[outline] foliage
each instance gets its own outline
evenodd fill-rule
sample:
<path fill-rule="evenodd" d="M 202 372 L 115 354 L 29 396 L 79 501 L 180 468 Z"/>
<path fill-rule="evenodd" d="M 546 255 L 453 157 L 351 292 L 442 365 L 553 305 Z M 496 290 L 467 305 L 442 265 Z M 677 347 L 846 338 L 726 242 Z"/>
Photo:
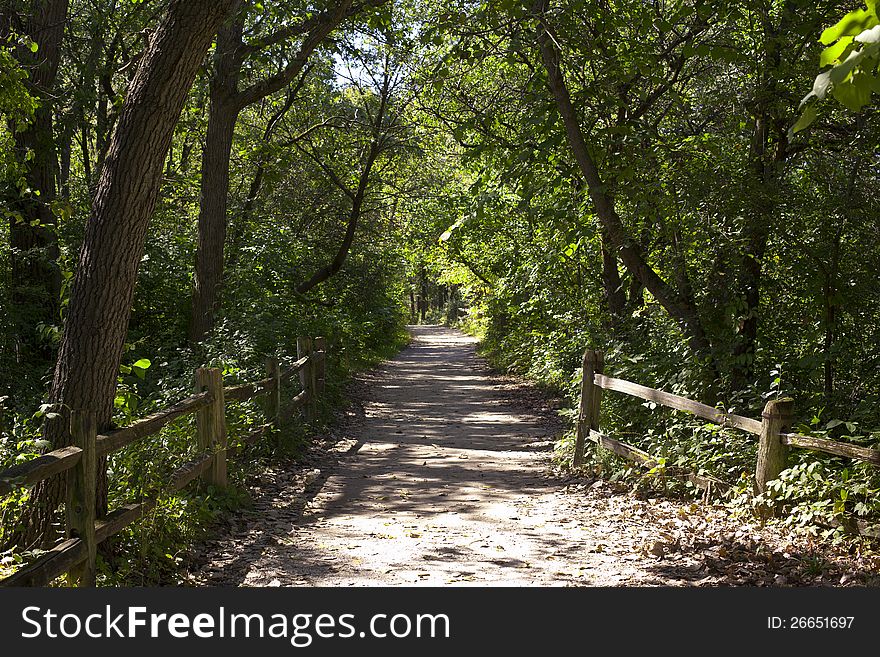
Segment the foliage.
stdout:
<path fill-rule="evenodd" d="M 11 155 L 15 153 L 13 133 L 27 125 L 32 117 L 37 105 L 26 86 L 27 72 L 13 56 L 14 49 L 25 47 L 35 51 L 37 45 L 25 39 L 20 39 L 10 36 L 5 43 L 0 43 L 0 173 L 5 181 L 16 181 L 19 192 L 23 192 L 19 159 Z"/>
<path fill-rule="evenodd" d="M 198 162 L 206 121 L 207 78 L 197 79 L 177 128 L 140 266 L 115 399 L 113 423 L 120 427 L 191 394 L 193 369 L 203 366 L 221 366 L 227 386 L 263 378 L 266 356 L 295 359 L 297 335 L 326 336 L 329 344 L 327 402 L 314 429 L 328 418 L 333 407 L 345 403 L 344 385 L 353 373 L 390 355 L 405 342 L 401 244 L 386 219 L 396 174 L 395 158 L 409 149 L 404 123 L 369 181 L 368 201 L 351 253 L 342 271 L 304 297 L 293 289 L 332 257 L 343 234 L 347 201 L 320 164 L 326 164 L 355 185 L 370 125 L 363 117 L 376 109 L 377 95 L 368 87 L 345 80 L 339 71 L 375 55 L 385 23 L 369 27 L 371 13 L 361 23 L 348 24 L 350 45 L 331 40 L 313 56 L 290 108 L 267 137 L 266 125 L 286 100 L 287 88 L 245 111 L 238 125 L 231 164 L 230 225 L 222 303 L 217 328 L 206 342 L 192 346 L 186 339 L 200 189 Z M 65 200 L 70 209 L 58 229 L 59 246 L 69 282 L 83 236 L 97 174 L 135 62 L 132 52 L 156 16 L 141 6 L 112 11 L 108 3 L 73 3 L 59 78 L 58 151 L 67 149 L 70 161 Z M 271 458 L 297 458 L 306 443 L 306 429 L 293 422 L 280 434 L 266 437 L 266 447 L 248 448 L 240 467 L 232 467 L 228 492 L 199 488 L 173 495 L 162 493 L 157 509 L 101 547 L 103 583 L 139 585 L 168 581 L 185 556 L 184 545 L 205 534 L 226 510 L 247 505 L 247 481 Z M 110 509 L 156 494 L 173 471 L 195 455 L 193 419 L 189 417 L 113 455 L 108 465 Z M 41 436 L 45 412 L 32 416 L 50 384 L 44 363 L 15 362 L 11 347 L 0 378 L 0 468 L 31 458 L 51 447 Z M 0 102 L 4 127 L 25 119 L 32 106 L 21 82 L 26 74 L 9 66 L 3 50 Z M 228 423 L 232 445 L 265 419 L 258 403 L 229 404 Z M 30 498 L 25 494 L 3 498 L 0 542 L 12 535 Z M 283 27 L 295 11 L 271 9 L 274 27 Z M 18 550 L 3 555 L 16 565 L 39 554 Z M 284 52 L 278 50 L 258 63 L 269 74 Z M 307 141 L 316 158 L 308 158 L 293 145 Z M 257 175 L 263 179 L 254 199 L 248 193 Z M 14 340 L 13 329 L 4 325 L 4 339 Z M 0 284 L 7 305 L 7 275 Z M 53 327 L 56 348 L 60 325 Z"/>
<path fill-rule="evenodd" d="M 808 127 L 817 117 L 816 104 L 824 99 L 829 94 L 850 111 L 857 112 L 870 103 L 872 93 L 880 90 L 880 83 L 876 76 L 880 60 L 880 19 L 878 19 L 875 0 L 866 0 L 866 9 L 856 9 L 845 15 L 838 23 L 822 32 L 820 42 L 827 47 L 820 53 L 819 68 L 831 67 L 816 77 L 812 89 L 801 102 L 803 112 L 790 131 L 795 133 Z"/>

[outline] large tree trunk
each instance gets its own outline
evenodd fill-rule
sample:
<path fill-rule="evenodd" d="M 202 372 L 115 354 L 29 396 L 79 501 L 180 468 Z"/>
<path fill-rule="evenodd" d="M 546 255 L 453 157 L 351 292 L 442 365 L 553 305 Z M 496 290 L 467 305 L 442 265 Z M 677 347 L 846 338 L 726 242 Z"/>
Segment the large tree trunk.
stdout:
<path fill-rule="evenodd" d="M 199 232 L 196 263 L 193 284 L 189 338 L 192 344 L 205 339 L 213 328 L 220 303 L 219 293 L 223 278 L 225 237 L 227 230 L 227 200 L 229 188 L 229 158 L 237 117 L 243 109 L 285 88 L 301 73 L 311 54 L 342 20 L 362 9 L 362 4 L 352 9 L 352 0 L 340 0 L 339 4 L 305 22 L 309 27 L 300 46 L 285 68 L 271 76 L 260 80 L 244 90 L 239 90 L 241 71 L 247 54 L 242 38 L 244 26 L 243 17 L 231 22 L 218 33 L 217 54 L 212 82 L 211 118 L 218 121 L 212 134 L 210 118 L 202 171 L 203 189 L 198 226 Z M 278 33 L 287 32 L 283 27 Z"/>
<path fill-rule="evenodd" d="M 610 318 L 610 328 L 615 332 L 619 330 L 625 318 L 626 306 L 626 298 L 618 268 L 618 261 L 613 247 L 607 235 L 607 231 L 602 230 L 601 248 L 602 258 L 602 277 L 604 294 Z"/>
<path fill-rule="evenodd" d="M 205 339 L 213 327 L 215 315 L 219 305 L 219 294 L 223 276 L 224 251 L 227 229 L 227 210 L 229 183 L 229 163 L 237 119 L 239 111 L 215 96 L 211 102 L 206 140 L 202 162 L 202 185 L 195 270 L 193 282 L 189 338 L 191 343 L 197 343 Z"/>
<path fill-rule="evenodd" d="M 129 319 L 138 266 L 141 259 L 148 223 L 156 202 L 163 162 L 188 92 L 217 29 L 233 4 L 233 0 L 171 0 L 167 12 L 153 35 L 129 89 L 99 180 L 80 255 L 50 396 L 63 418 L 47 424 L 47 435 L 55 448 L 70 443 L 66 424 L 70 408 L 96 411 L 100 430 L 109 426 L 117 379 Z M 50 521 L 62 497 L 56 480 L 37 487 L 33 495 L 24 540 L 42 536 L 47 541 L 54 537 Z M 106 495 L 99 495 L 99 514 L 106 510 Z"/>
<path fill-rule="evenodd" d="M 244 26 L 243 17 L 239 17 L 222 27 L 218 34 L 210 85 L 209 117 L 201 168 L 202 182 L 200 209 L 198 221 L 198 239 L 193 283 L 189 338 L 193 344 L 203 341 L 213 327 L 215 313 L 219 304 L 219 292 L 223 276 L 224 250 L 227 228 L 227 209 L 229 185 L 229 163 L 237 120 L 242 108 L 238 89 L 243 59 L 241 52 Z"/>
<path fill-rule="evenodd" d="M 702 359 L 712 362 L 710 344 L 695 305 L 661 278 L 649 264 L 617 213 L 611 196 L 594 160 L 589 151 L 561 69 L 559 50 L 543 24 L 539 29 L 538 38 L 544 66 L 548 76 L 548 82 L 564 126 L 568 143 L 587 184 L 590 197 L 605 236 L 628 271 L 641 282 L 673 319 L 677 321 L 687 339 L 692 353 Z M 548 0 L 538 0 L 536 7 L 537 12 L 545 21 Z"/>
<path fill-rule="evenodd" d="M 12 276 L 12 301 L 19 308 L 25 310 L 18 328 L 19 335 L 28 350 L 38 348 L 39 340 L 34 329 L 38 323 L 57 323 L 60 304 L 61 276 L 57 265 L 58 249 L 55 218 L 49 205 L 56 195 L 56 174 L 58 163 L 53 131 L 53 90 L 59 65 L 68 9 L 68 0 L 34 0 L 30 15 L 23 25 L 26 35 L 38 45 L 35 53 L 25 47 L 17 48 L 16 57 L 29 71 L 28 88 L 40 102 L 30 126 L 14 134 L 16 147 L 23 162 L 29 152 L 33 156 L 25 162 L 27 186 L 39 195 L 19 196 L 11 184 L 10 196 L 6 199 L 7 208 L 20 216 L 10 219 L 11 272 Z M 0 30 L 0 37 L 8 36 L 8 31 L 18 20 L 7 8 Z"/>
<path fill-rule="evenodd" d="M 745 211 L 745 248 L 740 257 L 739 270 L 739 293 L 743 308 L 737 324 L 733 352 L 734 358 L 732 383 L 735 389 L 749 385 L 754 370 L 760 311 L 760 297 L 763 262 L 778 201 L 778 182 L 786 152 L 787 141 L 784 133 L 771 136 L 768 124 L 770 111 L 765 100 L 755 120 L 748 164 L 748 175 L 751 179 L 752 192 L 749 196 L 750 207 Z M 762 97 L 772 93 L 775 82 L 769 81 Z M 774 138 L 776 145 L 775 153 L 771 147 L 770 140 Z"/>

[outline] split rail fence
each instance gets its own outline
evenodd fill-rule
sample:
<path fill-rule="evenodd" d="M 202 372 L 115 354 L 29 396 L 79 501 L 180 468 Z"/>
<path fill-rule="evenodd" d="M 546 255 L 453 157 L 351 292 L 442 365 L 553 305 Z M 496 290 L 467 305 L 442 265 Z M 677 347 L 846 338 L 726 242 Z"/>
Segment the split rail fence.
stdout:
<path fill-rule="evenodd" d="M 282 421 L 282 383 L 298 375 L 301 391 L 290 400 L 290 409 L 301 408 L 305 421 L 310 422 L 316 415 L 317 401 L 324 391 L 326 378 L 326 339 L 299 337 L 297 341 L 297 360 L 284 369 L 277 358 L 266 359 L 266 379 L 224 388 L 220 368 L 200 368 L 195 370 L 195 394 L 130 425 L 99 435 L 94 412 L 71 409 L 70 418 L 71 446 L 60 448 L 35 459 L 0 472 L 0 496 L 67 472 L 65 515 L 68 529 L 68 538 L 14 574 L 0 581 L 0 586 L 45 586 L 66 573 L 71 584 L 92 587 L 95 582 L 97 545 L 147 514 L 157 506 L 160 492 L 138 502 L 124 505 L 102 518 L 96 518 L 97 463 L 99 459 L 158 432 L 169 423 L 185 415 L 195 414 L 200 456 L 184 464 L 173 473 L 162 493 L 179 491 L 198 478 L 221 489 L 227 485 L 227 459 L 243 446 L 256 442 Z M 227 445 L 226 402 L 250 400 L 264 396 L 263 406 L 267 422 L 249 433 L 237 447 Z"/>
<path fill-rule="evenodd" d="M 604 375 L 604 357 L 602 351 L 586 350 L 583 360 L 583 375 L 573 465 L 578 466 L 583 463 L 585 443 L 588 439 L 618 455 L 633 461 L 648 469 L 656 468 L 660 462 L 657 458 L 634 446 L 613 438 L 599 430 L 600 409 L 603 390 L 616 391 L 677 410 L 689 412 L 723 427 L 737 428 L 757 437 L 759 441 L 755 474 L 755 494 L 766 492 L 767 483 L 777 478 L 786 467 L 790 447 L 802 448 L 860 460 L 880 467 L 880 451 L 830 439 L 806 436 L 789 432 L 793 422 L 793 400 L 789 398 L 770 400 L 765 406 L 760 420 L 720 411 L 715 408 L 687 398 L 613 377 Z M 725 487 L 725 483 L 715 478 L 689 473 L 688 477 L 692 483 L 708 491 L 716 486 Z M 771 514 L 773 509 L 763 509 L 764 514 Z"/>

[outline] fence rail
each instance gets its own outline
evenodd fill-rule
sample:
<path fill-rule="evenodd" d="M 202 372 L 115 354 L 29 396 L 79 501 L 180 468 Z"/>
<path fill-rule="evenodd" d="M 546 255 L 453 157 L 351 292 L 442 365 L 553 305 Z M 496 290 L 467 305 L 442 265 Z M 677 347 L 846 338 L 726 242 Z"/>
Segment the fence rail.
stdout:
<path fill-rule="evenodd" d="M 71 445 L 54 450 L 31 461 L 0 471 L 0 495 L 5 495 L 64 473 L 67 477 L 65 513 L 69 530 L 67 539 L 12 575 L 0 581 L 0 586 L 45 586 L 67 572 L 70 583 L 80 586 L 94 586 L 96 545 L 145 516 L 157 506 L 161 495 L 180 491 L 198 478 L 220 487 L 226 487 L 226 462 L 244 446 L 258 441 L 282 422 L 281 384 L 298 375 L 303 390 L 289 400 L 288 409 L 301 409 L 306 422 L 316 417 L 317 401 L 324 391 L 326 375 L 326 340 L 319 338 L 298 338 L 297 360 L 283 370 L 275 357 L 266 360 L 267 379 L 229 387 L 223 387 L 221 370 L 214 368 L 200 368 L 195 372 L 196 389 L 194 394 L 129 426 L 98 435 L 93 412 L 72 410 L 70 416 Z M 175 470 L 164 486 L 139 502 L 122 505 L 102 518 L 95 518 L 95 499 L 97 484 L 96 464 L 98 459 L 156 433 L 172 421 L 189 414 L 197 415 L 197 437 L 201 453 Z M 253 430 L 236 445 L 227 446 L 225 407 L 226 401 L 243 401 L 263 397 L 267 422 Z"/>
<path fill-rule="evenodd" d="M 691 413 L 721 426 L 739 429 L 760 437 L 755 474 L 755 493 L 764 493 L 769 481 L 776 479 L 786 466 L 789 447 L 802 448 L 863 461 L 880 466 L 880 451 L 834 440 L 807 436 L 787 432 L 792 423 L 793 400 L 789 399 L 770 400 L 766 405 L 759 420 L 724 412 L 700 402 L 604 374 L 604 357 L 601 351 L 586 350 L 583 360 L 583 376 L 573 465 L 578 467 L 583 461 L 585 441 L 590 440 L 619 455 L 649 468 L 655 468 L 659 462 L 657 458 L 634 446 L 615 439 L 599 431 L 599 418 L 603 390 L 620 392 L 677 410 Z M 713 477 L 688 473 L 688 478 L 695 484 L 704 488 L 727 486 Z"/>
<path fill-rule="evenodd" d="M 606 390 L 617 391 L 657 403 L 670 408 L 688 412 L 722 426 L 737 428 L 753 434 L 760 434 L 762 425 L 760 421 L 742 416 L 723 412 L 715 408 L 687 398 L 663 391 L 637 384 L 626 380 L 613 378 L 598 373 L 594 375 L 594 384 Z"/>
<path fill-rule="evenodd" d="M 6 495 L 20 488 L 32 486 L 50 477 L 65 471 L 77 465 L 81 459 L 82 451 L 78 446 L 68 446 L 48 453 L 35 459 L 9 468 L 0 473 L 0 495 Z"/>

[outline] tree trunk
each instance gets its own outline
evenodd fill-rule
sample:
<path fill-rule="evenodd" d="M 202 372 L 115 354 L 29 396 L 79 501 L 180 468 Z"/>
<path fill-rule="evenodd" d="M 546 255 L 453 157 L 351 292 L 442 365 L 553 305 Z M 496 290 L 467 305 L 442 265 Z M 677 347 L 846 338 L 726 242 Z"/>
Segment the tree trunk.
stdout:
<path fill-rule="evenodd" d="M 71 442 L 66 426 L 70 409 L 96 411 L 100 431 L 109 428 L 117 379 L 127 329 L 138 266 L 141 259 L 148 223 L 156 202 L 165 155 L 188 92 L 217 29 L 233 4 L 233 0 L 171 0 L 166 13 L 151 39 L 130 86 L 116 129 L 110 144 L 86 228 L 49 399 L 63 416 L 47 424 L 46 434 L 55 449 Z M 60 501 L 57 480 L 50 480 L 34 490 L 22 542 L 29 543 L 36 536 L 49 543 L 55 537 L 49 522 Z M 106 493 L 99 489 L 98 512 L 103 515 L 106 509 Z"/>
<path fill-rule="evenodd" d="M 605 298 L 610 317 L 610 326 L 613 331 L 617 331 L 625 317 L 626 299 L 618 269 L 618 261 L 606 231 L 602 230 L 601 248 L 602 256 L 602 279 Z"/>
<path fill-rule="evenodd" d="M 210 83 L 208 126 L 201 167 L 202 176 L 200 209 L 198 221 L 198 241 L 193 282 L 189 340 L 193 344 L 203 341 L 213 327 L 215 312 L 219 303 L 219 292 L 223 274 L 224 250 L 227 227 L 227 209 L 229 185 L 229 164 L 236 123 L 242 107 L 237 97 L 243 59 L 241 53 L 244 24 L 244 18 L 240 16 L 225 25 L 219 30 Z"/>
<path fill-rule="evenodd" d="M 860 154 L 854 161 L 848 178 L 846 190 L 840 206 L 846 210 L 844 216 L 838 221 L 831 248 L 831 261 L 824 269 L 825 279 L 823 288 L 824 314 L 823 322 L 824 326 L 823 352 L 824 362 L 824 393 L 826 404 L 833 410 L 835 381 L 835 361 L 833 350 L 837 332 L 838 316 L 840 308 L 839 283 L 844 231 L 848 222 L 857 180 L 862 167 L 863 158 Z"/>
<path fill-rule="evenodd" d="M 543 64 L 548 76 L 548 82 L 564 126 L 568 143 L 587 184 L 590 197 L 604 233 L 627 270 L 641 282 L 673 319 L 677 321 L 688 341 L 689 347 L 694 355 L 712 363 L 710 344 L 695 306 L 662 279 L 648 263 L 634 240 L 628 233 L 614 206 L 614 202 L 592 156 L 589 151 L 561 69 L 559 52 L 544 23 L 539 29 L 538 39 L 541 50 Z M 549 0 L 538 0 L 536 11 L 544 22 Z"/>
<path fill-rule="evenodd" d="M 344 237 L 332 261 L 327 265 L 319 269 L 306 281 L 297 286 L 296 291 L 300 294 L 305 294 L 313 288 L 337 274 L 343 266 L 352 246 L 361 214 L 362 207 L 372 166 L 376 155 L 371 153 L 361 178 L 361 182 L 352 204 Z"/>
<path fill-rule="evenodd" d="M 836 287 L 837 265 L 836 261 L 839 248 L 835 248 L 835 262 L 832 266 L 832 270 L 828 272 L 824 287 L 824 335 L 823 346 L 824 368 L 824 393 L 826 404 L 832 404 L 834 393 L 834 377 L 835 365 L 832 350 L 835 338 L 837 319 Z"/>
<path fill-rule="evenodd" d="M 229 182 L 229 163 L 236 124 L 239 112 L 235 107 L 224 103 L 220 96 L 212 96 L 206 140 L 202 162 L 202 191 L 198 227 L 198 241 L 193 288 L 189 340 L 194 344 L 203 341 L 213 327 L 215 314 L 219 304 L 219 295 L 223 274 L 224 250 L 227 228 L 227 209 Z"/>
<path fill-rule="evenodd" d="M 61 138 L 59 154 L 59 172 L 58 189 L 62 198 L 68 199 L 70 194 L 70 180 L 73 142 L 74 138 L 72 129 L 68 128 L 64 132 Z"/>
<path fill-rule="evenodd" d="M 310 55 L 343 19 L 360 9 L 352 10 L 352 0 L 341 0 L 339 4 L 316 18 L 313 27 L 307 33 L 297 52 L 280 72 L 263 79 L 243 90 L 239 90 L 239 82 L 246 55 L 243 42 L 244 18 L 240 17 L 224 26 L 218 33 L 214 72 L 211 82 L 211 104 L 208 132 L 202 164 L 202 199 L 198 224 L 199 234 L 193 286 L 189 338 L 192 344 L 205 340 L 213 327 L 220 302 L 219 292 L 223 277 L 225 237 L 227 230 L 227 201 L 229 189 L 229 161 L 237 118 L 243 109 L 288 86 L 303 69 Z M 241 0 L 237 0 L 236 7 L 241 5 Z"/>
<path fill-rule="evenodd" d="M 747 175 L 751 181 L 750 205 L 745 210 L 745 224 L 746 247 L 741 257 L 739 271 L 739 293 L 743 303 L 743 311 L 737 326 L 734 348 L 733 386 L 740 389 L 751 384 L 755 363 L 755 355 L 758 337 L 763 262 L 779 202 L 779 184 L 788 155 L 788 118 L 778 105 L 780 82 L 783 78 L 781 44 L 781 37 L 789 31 L 793 18 L 799 10 L 791 0 L 787 0 L 783 5 L 777 26 L 768 6 L 762 8 L 761 27 L 764 46 L 762 58 L 758 61 L 756 98 L 757 104 L 753 117 L 754 123 L 747 167 Z"/>
<path fill-rule="evenodd" d="M 80 141 L 81 156 L 84 173 L 84 178 L 87 188 L 91 190 L 92 186 L 92 177 L 91 158 L 89 146 L 89 130 L 87 124 L 83 123 L 81 128 Z"/>

